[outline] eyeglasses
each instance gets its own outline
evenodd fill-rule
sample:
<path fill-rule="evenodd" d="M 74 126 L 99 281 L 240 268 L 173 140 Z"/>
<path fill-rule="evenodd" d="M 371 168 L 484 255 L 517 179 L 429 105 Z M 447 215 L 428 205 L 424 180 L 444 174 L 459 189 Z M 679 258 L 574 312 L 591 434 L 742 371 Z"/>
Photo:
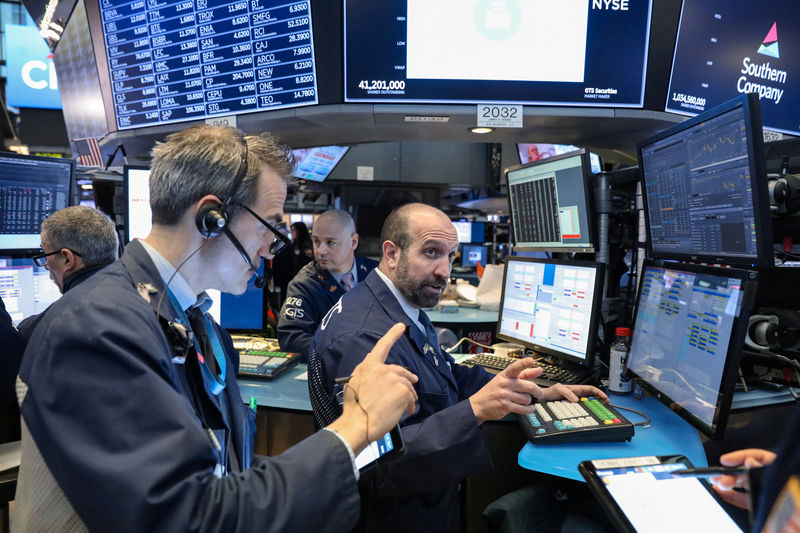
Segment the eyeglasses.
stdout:
<path fill-rule="evenodd" d="M 66 248 L 62 248 L 51 253 L 44 253 L 41 249 L 40 251 L 41 253 L 33 256 L 31 258 L 36 265 L 42 267 L 46 266 L 47 262 L 47 257 L 53 255 L 60 253 L 62 249 L 67 249 L 71 251 L 75 256 L 81 257 L 81 255 L 73 250 Z"/>
<path fill-rule="evenodd" d="M 284 250 L 292 242 L 285 235 L 274 227 L 248 207 L 239 203 L 232 203 L 244 209 L 249 213 L 274 234 L 274 237 L 269 249 L 270 254 L 274 256 Z"/>

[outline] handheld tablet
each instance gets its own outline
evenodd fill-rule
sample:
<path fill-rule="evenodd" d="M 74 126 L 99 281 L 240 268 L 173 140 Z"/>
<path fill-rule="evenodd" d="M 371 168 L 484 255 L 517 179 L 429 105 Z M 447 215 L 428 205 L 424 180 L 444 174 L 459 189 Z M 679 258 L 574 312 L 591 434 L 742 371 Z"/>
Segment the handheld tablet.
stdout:
<path fill-rule="evenodd" d="M 742 533 L 741 529 L 727 513 L 716 498 L 707 482 L 699 478 L 673 475 L 675 471 L 692 467 L 690 461 L 684 455 L 654 456 L 584 461 L 579 464 L 579 471 L 619 531 L 645 533 L 671 531 L 712 531 L 716 533 Z"/>
<path fill-rule="evenodd" d="M 369 444 L 355 459 L 356 465 L 362 475 L 380 462 L 386 462 L 404 455 L 405 450 L 399 426 L 396 426 L 382 438 Z"/>

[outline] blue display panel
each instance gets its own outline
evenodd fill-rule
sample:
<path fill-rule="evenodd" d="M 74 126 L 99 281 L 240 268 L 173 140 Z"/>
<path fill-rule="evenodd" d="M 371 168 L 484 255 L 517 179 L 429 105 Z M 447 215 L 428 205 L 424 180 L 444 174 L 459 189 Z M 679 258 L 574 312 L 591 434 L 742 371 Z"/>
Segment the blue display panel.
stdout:
<path fill-rule="evenodd" d="M 345 101 L 448 102 L 506 102 L 553 105 L 639 107 L 643 105 L 644 81 L 651 11 L 651 1 L 603 0 L 561 0 L 557 2 L 508 0 L 386 0 L 379 2 L 364 0 L 345 0 Z"/>
<path fill-rule="evenodd" d="M 667 111 L 688 115 L 698 114 L 743 93 L 755 92 L 760 95 L 764 127 L 796 135 L 800 134 L 800 109 L 796 104 L 800 91 L 800 24 L 800 4 L 795 0 L 777 0 L 755 4 L 745 0 L 685 0 L 683 4 L 666 107 Z"/>
<path fill-rule="evenodd" d="M 204 0 L 135 0 L 100 0 L 100 11 L 117 128 L 123 129 L 199 119 L 209 116 L 252 112 L 317 103 L 317 90 L 310 9 L 310 1 L 250 0 L 219 2 Z"/>

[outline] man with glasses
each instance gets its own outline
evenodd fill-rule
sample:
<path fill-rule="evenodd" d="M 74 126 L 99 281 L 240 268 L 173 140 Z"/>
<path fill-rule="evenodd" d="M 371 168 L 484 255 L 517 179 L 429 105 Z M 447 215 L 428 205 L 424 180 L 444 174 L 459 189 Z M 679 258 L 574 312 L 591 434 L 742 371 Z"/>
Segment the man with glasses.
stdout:
<path fill-rule="evenodd" d="M 353 456 L 394 427 L 403 413 L 414 411 L 416 377 L 402 367 L 384 364 L 386 353 L 405 328 L 397 324 L 371 350 L 350 377 L 341 418 L 278 457 L 259 459 L 252 455 L 255 411 L 243 403 L 236 379 L 239 358 L 228 335 L 207 313 L 210 302 L 205 291 L 210 288 L 241 295 L 262 258 L 270 259 L 283 244 L 272 223 L 281 217 L 291 153 L 266 134 L 244 138 L 232 128 L 200 125 L 173 134 L 154 148 L 149 190 L 153 225 L 147 238 L 129 243 L 121 260 L 63 296 L 42 321 L 24 356 L 17 385 L 22 421 L 22 454 L 12 526 L 16 531 L 346 531 L 356 523 L 360 502 Z"/>
<path fill-rule="evenodd" d="M 344 210 L 331 210 L 320 215 L 313 225 L 312 234 L 314 260 L 303 267 L 290 283 L 287 290 L 287 296 L 280 314 L 277 330 L 280 347 L 285 351 L 298 353 L 303 362 L 307 361 L 313 335 L 326 313 L 345 293 L 362 281 L 378 265 L 377 261 L 355 255 L 358 239 L 353 218 Z"/>
<path fill-rule="evenodd" d="M 62 294 L 83 282 L 97 272 L 117 259 L 119 245 L 114 223 L 102 212 L 87 206 L 71 206 L 55 212 L 42 222 L 41 235 L 41 252 L 32 258 L 35 264 L 48 270 L 50 277 L 58 287 Z M 26 339 L 30 339 L 32 332 L 47 311 L 31 316 L 20 322 L 18 329 Z"/>

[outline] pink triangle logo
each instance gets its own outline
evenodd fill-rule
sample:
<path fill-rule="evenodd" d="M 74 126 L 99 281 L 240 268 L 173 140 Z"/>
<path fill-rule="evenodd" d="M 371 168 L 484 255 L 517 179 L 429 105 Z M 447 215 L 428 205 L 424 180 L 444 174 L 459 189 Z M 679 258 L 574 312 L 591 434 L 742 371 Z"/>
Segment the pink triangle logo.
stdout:
<path fill-rule="evenodd" d="M 775 21 L 771 28 L 756 53 L 779 59 L 779 49 L 777 33 L 777 24 Z"/>

